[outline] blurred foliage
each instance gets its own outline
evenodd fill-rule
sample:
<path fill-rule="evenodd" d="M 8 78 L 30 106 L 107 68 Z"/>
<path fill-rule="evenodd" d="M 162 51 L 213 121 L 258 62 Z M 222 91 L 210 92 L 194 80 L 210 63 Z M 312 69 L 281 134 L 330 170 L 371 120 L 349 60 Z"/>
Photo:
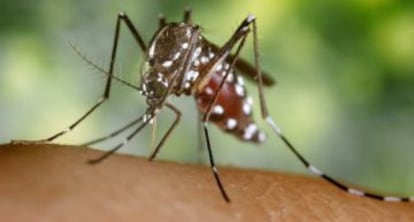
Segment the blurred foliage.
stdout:
<path fill-rule="evenodd" d="M 183 9 L 188 6 L 193 9 L 194 21 L 202 27 L 207 38 L 221 45 L 249 12 L 257 16 L 262 66 L 278 80 L 278 86 L 266 90 L 270 111 L 287 135 L 303 154 L 316 165 L 336 177 L 355 184 L 386 192 L 395 191 L 406 194 L 414 193 L 414 177 L 408 171 L 414 167 L 414 114 L 414 2 L 384 0 L 308 1 L 304 0 L 256 1 L 144 1 L 120 0 L 116 1 L 68 0 L 55 1 L 49 0 L 23 1 L 0 1 L 0 114 L 0 142 L 7 142 L 12 139 L 41 139 L 64 128 L 86 111 L 99 97 L 104 87 L 105 77 L 81 60 L 66 43 L 71 41 L 86 55 L 102 67 L 108 66 L 117 11 L 125 10 L 130 16 L 145 39 L 149 40 L 157 28 L 159 12 L 165 13 L 169 22 L 182 19 Z M 242 143 L 211 126 L 212 141 L 216 158 L 220 164 L 305 172 L 302 166 L 267 127 L 268 141 L 260 146 Z M 73 132 L 57 142 L 77 144 L 110 132 L 133 119 L 145 110 L 145 100 L 134 91 L 115 83 L 112 89 L 111 100 Z M 189 162 L 206 161 L 205 151 L 200 151 L 196 120 L 196 110 L 192 99 L 181 97 L 173 100 L 184 113 L 185 118 L 161 151 L 159 158 Z M 142 54 L 127 30 L 123 27 L 116 74 L 133 83 L 137 83 Z M 147 156 L 151 149 L 151 129 L 149 127 L 122 151 Z M 163 111 L 158 119 L 157 139 L 161 136 L 173 119 L 171 113 Z M 243 51 L 243 56 L 253 62 L 251 40 Z M 122 137 L 96 146 L 104 150 L 121 141 Z M 255 84 L 249 83 L 249 92 L 257 99 Z"/>

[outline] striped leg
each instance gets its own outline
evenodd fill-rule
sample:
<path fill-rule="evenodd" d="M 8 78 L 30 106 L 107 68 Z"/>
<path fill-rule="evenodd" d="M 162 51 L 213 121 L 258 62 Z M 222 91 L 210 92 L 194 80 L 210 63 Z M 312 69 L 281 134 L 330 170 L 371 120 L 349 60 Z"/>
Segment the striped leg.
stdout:
<path fill-rule="evenodd" d="M 262 117 L 265 121 L 275 133 L 285 144 L 309 171 L 319 176 L 328 182 L 332 184 L 340 189 L 353 195 L 366 197 L 383 201 L 402 202 L 407 202 L 414 201 L 414 196 L 410 197 L 385 196 L 364 191 L 352 188 L 345 185 L 333 178 L 325 174 L 319 169 L 313 165 L 299 153 L 296 149 L 284 135 L 281 130 L 273 120 L 269 114 L 264 96 L 263 89 L 263 83 L 259 61 L 259 59 L 257 33 L 256 23 L 253 21 L 253 43 L 255 58 L 255 63 L 258 80 L 258 89 L 259 93 L 260 105 Z"/>
<path fill-rule="evenodd" d="M 198 120 L 200 121 L 197 121 L 197 128 L 198 146 L 198 163 L 203 163 L 204 150 L 205 144 L 205 143 L 202 136 L 203 136 L 203 128 L 201 119 Z M 197 117 L 200 118 L 202 118 L 202 116 L 201 112 L 198 111 L 198 113 Z"/>
<path fill-rule="evenodd" d="M 137 119 L 142 120 L 143 120 L 143 123 L 136 128 L 133 132 L 126 137 L 123 141 L 113 148 L 105 153 L 101 156 L 95 159 L 88 160 L 88 163 L 92 164 L 96 164 L 102 161 L 108 157 L 127 144 L 128 144 L 131 139 L 135 136 L 150 122 L 154 115 L 155 114 L 152 114 L 151 110 L 147 110 L 142 116 Z"/>
<path fill-rule="evenodd" d="M 138 118 L 119 129 L 105 136 L 89 141 L 82 144 L 80 145 L 83 146 L 88 146 L 102 142 L 106 140 L 108 140 L 112 138 L 129 129 L 141 121 L 142 121 L 142 116 Z"/>
<path fill-rule="evenodd" d="M 230 39 L 219 51 L 216 58 L 209 69 L 215 69 L 218 64 L 228 57 L 235 45 L 237 45 L 236 51 L 233 57 L 231 62 L 230 67 L 226 72 L 216 91 L 214 96 L 202 118 L 203 128 L 205 139 L 207 146 L 208 156 L 209 154 L 210 165 L 214 176 L 220 191 L 222 195 L 226 202 L 230 202 L 230 198 L 228 196 L 220 179 L 213 155 L 210 140 L 209 138 L 208 125 L 212 111 L 212 107 L 216 104 L 218 96 L 230 72 L 229 72 L 234 66 L 237 60 L 237 58 L 248 34 L 250 32 L 249 25 L 251 21 L 251 17 L 249 16 L 244 20 L 235 32 Z"/>
<path fill-rule="evenodd" d="M 83 115 L 75 122 L 65 129 L 48 138 L 42 140 L 34 141 L 12 141 L 12 143 L 38 143 L 51 142 L 59 137 L 60 137 L 71 131 L 79 124 L 91 114 L 101 105 L 107 100 L 109 99 L 112 79 L 113 77 L 113 72 L 116 56 L 120 31 L 121 21 L 125 23 L 130 31 L 134 37 L 137 43 L 144 52 L 146 51 L 146 46 L 140 35 L 126 14 L 122 12 L 118 14 L 117 19 L 114 38 L 112 51 L 111 56 L 111 60 L 108 72 L 103 72 L 107 74 L 107 80 L 105 88 L 102 97 L 98 100 L 94 106 L 93 106 Z M 79 51 L 73 46 L 72 47 L 79 55 Z M 81 57 L 85 59 L 84 55 Z"/>
<path fill-rule="evenodd" d="M 101 105 L 109 98 L 110 87 L 107 83 L 107 87 L 105 89 L 105 93 L 103 93 L 109 95 L 107 96 L 102 96 L 92 108 L 91 108 L 82 116 L 75 122 L 71 125 L 65 129 L 48 138 L 39 140 L 13 140 L 12 139 L 11 144 L 34 144 L 49 143 L 56 139 L 57 138 L 66 134 L 67 133 L 71 132 L 75 127 L 87 117 Z M 108 82 L 110 82 L 110 78 L 108 78 Z"/>
<path fill-rule="evenodd" d="M 181 118 L 181 112 L 173 105 L 169 103 L 166 103 L 165 106 L 171 110 L 176 114 L 176 117 L 174 121 L 171 125 L 158 144 L 149 157 L 150 162 L 151 161 L 155 158 L 158 153 L 160 149 L 168 138 L 179 122 Z"/>
<path fill-rule="evenodd" d="M 148 123 L 152 121 L 155 116 L 157 111 L 149 109 L 146 113 L 133 122 L 114 132 L 113 134 L 117 134 L 136 124 L 135 121 L 139 121 L 143 120 L 143 123 L 139 126 L 119 144 L 98 158 L 89 160 L 88 163 L 93 164 L 99 163 L 114 153 L 125 145 L 143 129 Z M 181 117 L 181 112 L 170 103 L 164 104 L 176 114 L 176 118 L 171 126 L 165 134 L 159 143 L 150 156 L 149 159 L 151 161 L 155 158 L 163 144 L 164 144 L 166 140 L 178 124 Z M 112 134 L 108 136 L 111 137 Z"/>

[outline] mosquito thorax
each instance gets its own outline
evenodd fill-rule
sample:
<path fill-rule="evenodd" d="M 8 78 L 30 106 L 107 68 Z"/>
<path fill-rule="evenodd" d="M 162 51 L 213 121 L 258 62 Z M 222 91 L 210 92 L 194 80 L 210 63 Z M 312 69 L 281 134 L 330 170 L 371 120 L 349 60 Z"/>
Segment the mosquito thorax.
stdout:
<path fill-rule="evenodd" d="M 190 53 L 191 47 L 198 38 L 194 38 L 194 35 L 199 36 L 198 31 L 198 27 L 184 23 L 170 23 L 162 27 L 156 33 L 149 45 L 147 53 L 141 80 L 141 93 L 147 97 L 147 103 L 150 105 L 163 105 L 157 103 L 162 103 L 167 93 L 177 93 L 173 90 L 177 90 L 180 88 L 179 84 L 173 86 L 171 92 L 168 91 L 169 87 L 180 79 L 176 79 L 186 71 L 185 69 L 187 60 L 191 58 Z"/>

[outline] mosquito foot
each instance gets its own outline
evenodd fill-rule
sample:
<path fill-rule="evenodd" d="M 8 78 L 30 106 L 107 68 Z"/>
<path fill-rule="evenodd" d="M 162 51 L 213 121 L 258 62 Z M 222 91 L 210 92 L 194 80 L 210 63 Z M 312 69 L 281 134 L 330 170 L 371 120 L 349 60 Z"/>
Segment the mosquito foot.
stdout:
<path fill-rule="evenodd" d="M 95 159 L 89 159 L 91 160 L 87 160 L 87 163 L 91 165 L 93 165 L 99 162 L 100 161 L 98 161 Z"/>
<path fill-rule="evenodd" d="M 50 141 L 44 140 L 12 140 L 11 139 L 10 144 L 17 145 L 17 144 L 20 145 L 30 145 L 45 144 L 50 143 Z"/>

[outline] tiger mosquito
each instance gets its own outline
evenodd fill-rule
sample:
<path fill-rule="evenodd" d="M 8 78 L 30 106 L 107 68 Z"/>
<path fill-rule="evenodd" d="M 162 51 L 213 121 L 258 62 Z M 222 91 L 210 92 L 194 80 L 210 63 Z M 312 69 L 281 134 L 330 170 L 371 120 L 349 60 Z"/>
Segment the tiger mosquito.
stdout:
<path fill-rule="evenodd" d="M 92 164 L 96 164 L 108 157 L 126 144 L 157 116 L 159 112 L 165 107 L 175 114 L 175 119 L 150 155 L 148 160 L 153 160 L 179 122 L 182 114 L 178 108 L 168 101 L 168 97 L 174 95 L 178 97 L 182 95 L 194 97 L 199 111 L 211 169 L 214 177 L 222 196 L 227 203 L 231 201 L 220 178 L 214 159 L 208 128 L 208 124 L 212 122 L 225 132 L 233 135 L 244 142 L 260 143 L 266 140 L 266 134 L 258 128 L 252 116 L 253 99 L 247 95 L 243 76 L 257 83 L 259 104 L 262 118 L 273 131 L 308 170 L 345 192 L 358 196 L 362 196 L 382 201 L 403 202 L 409 202 L 414 201 L 414 197 L 385 196 L 349 187 L 324 173 L 302 156 L 287 138 L 269 114 L 263 90 L 264 86 L 271 86 L 275 84 L 275 80 L 271 78 L 269 74 L 262 72 L 259 61 L 256 19 L 255 15 L 248 15 L 241 23 L 229 39 L 224 45 L 220 47 L 210 42 L 202 35 L 200 27 L 192 22 L 191 11 L 187 9 L 184 13 L 184 18 L 182 22 L 167 22 L 165 17 L 161 15 L 159 19 L 159 27 L 152 39 L 147 45 L 126 13 L 120 12 L 117 17 L 109 70 L 104 70 L 87 59 L 76 47 L 72 46 L 83 59 L 103 73 L 107 75 L 106 85 L 102 96 L 87 112 L 67 128 L 44 140 L 32 141 L 13 141 L 29 143 L 50 142 L 70 132 L 106 101 L 110 98 L 111 83 L 113 79 L 137 91 L 146 98 L 147 108 L 143 114 L 128 124 L 106 136 L 91 141 L 83 145 L 91 145 L 111 138 L 140 123 L 138 127 L 120 143 L 98 158 L 87 161 Z M 137 87 L 113 75 L 121 25 L 125 24 L 145 56 L 146 69 L 141 72 L 141 83 Z M 246 60 L 239 58 L 239 54 L 249 34 L 253 34 L 254 65 L 249 64 Z"/>

